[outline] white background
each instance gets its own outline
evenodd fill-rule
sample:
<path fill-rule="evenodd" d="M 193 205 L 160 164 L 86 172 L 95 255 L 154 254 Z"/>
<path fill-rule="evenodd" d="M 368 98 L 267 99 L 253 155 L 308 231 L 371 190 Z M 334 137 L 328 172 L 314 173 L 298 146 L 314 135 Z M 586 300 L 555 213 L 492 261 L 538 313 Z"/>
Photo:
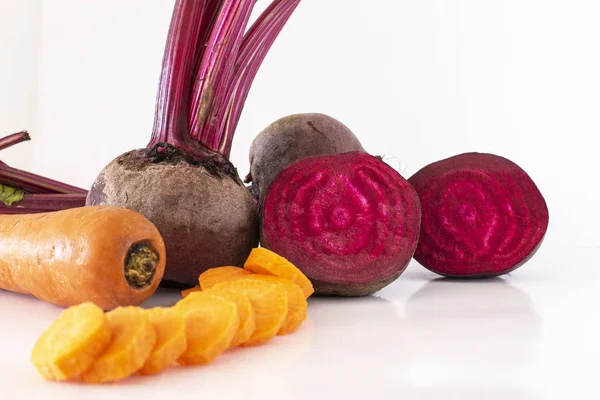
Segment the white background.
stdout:
<path fill-rule="evenodd" d="M 369 0 L 303 0 L 272 50 L 256 80 L 235 138 L 232 159 L 244 176 L 248 170 L 247 154 L 252 138 L 269 123 L 285 115 L 300 112 L 321 112 L 334 116 L 352 128 L 372 154 L 381 154 L 407 178 L 425 164 L 466 151 L 490 151 L 514 160 L 530 174 L 547 198 L 552 218 L 546 246 L 599 246 L 597 227 L 600 222 L 600 185 L 596 177 L 600 167 L 596 138 L 600 131 L 600 51 L 600 4 L 593 0 L 509 0 L 499 1 L 459 0 Z M 18 166 L 88 188 L 101 168 L 121 152 L 146 145 L 152 128 L 155 97 L 164 43 L 174 0 L 0 0 L 0 133 L 28 128 L 35 140 L 1 157 Z M 269 2 L 258 0 L 255 15 Z"/>
<path fill-rule="evenodd" d="M 206 398 L 234 399 L 247 398 L 358 398 L 455 399 L 598 399 L 597 361 L 600 356 L 600 334 L 598 253 L 600 214 L 599 152 L 600 116 L 600 3 L 595 0 L 368 0 L 304 0 L 273 48 L 254 84 L 234 142 L 232 160 L 244 175 L 248 169 L 247 153 L 253 137 L 273 120 L 295 112 L 323 112 L 339 119 L 356 132 L 370 152 L 381 155 L 407 178 L 427 163 L 466 151 L 486 151 L 505 156 L 520 164 L 535 180 L 548 202 L 552 222 L 544 245 L 528 265 L 499 280 L 471 284 L 446 282 L 413 262 L 399 280 L 371 298 L 348 301 L 310 299 L 308 323 L 294 336 L 278 339 L 268 346 L 230 353 L 209 368 L 172 371 L 155 379 L 136 380 L 113 388 L 86 389 L 44 383 L 28 361 L 31 345 L 61 309 L 30 298 L 0 291 L 0 385 L 9 398 L 127 398 L 201 395 Z M 163 49 L 174 0 L 0 0 L 0 133 L 29 129 L 34 140 L 2 152 L 0 158 L 10 164 L 88 188 L 101 168 L 120 153 L 146 145 L 152 127 L 155 97 Z M 158 294 L 150 304 L 172 301 L 178 294 Z M 256 15 L 268 1 L 258 0 Z"/>

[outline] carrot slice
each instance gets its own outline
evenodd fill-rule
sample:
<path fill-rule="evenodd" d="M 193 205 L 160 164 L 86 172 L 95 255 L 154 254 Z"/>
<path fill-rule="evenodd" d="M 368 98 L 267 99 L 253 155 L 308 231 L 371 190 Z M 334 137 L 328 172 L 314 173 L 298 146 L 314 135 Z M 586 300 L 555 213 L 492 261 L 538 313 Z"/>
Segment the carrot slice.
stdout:
<path fill-rule="evenodd" d="M 211 362 L 219 355 L 229 348 L 238 329 L 240 320 L 236 305 L 233 301 L 205 292 L 190 293 L 186 298 L 179 301 L 175 306 L 183 315 L 186 326 L 187 350 L 179 357 L 178 362 L 183 365 L 206 364 Z"/>
<path fill-rule="evenodd" d="M 105 314 L 113 334 L 112 341 L 104 353 L 80 376 L 82 381 L 86 383 L 102 383 L 118 381 L 130 376 L 142 368 L 150 356 L 157 340 L 157 334 L 147 314 L 143 308 L 131 306 L 117 308 Z"/>
<path fill-rule="evenodd" d="M 250 275 L 253 273 L 250 271 L 239 267 L 229 266 L 222 267 L 217 267 L 211 268 L 202 273 L 199 277 L 199 283 L 202 290 L 207 289 L 219 283 L 231 280 L 231 279 Z"/>
<path fill-rule="evenodd" d="M 185 324 L 182 314 L 177 310 L 173 308 L 165 308 L 158 307 L 147 310 L 148 317 L 157 332 L 157 341 L 149 358 L 139 372 L 142 375 L 151 375 L 159 373 L 171 365 L 183 354 L 187 347 Z"/>
<path fill-rule="evenodd" d="M 206 292 L 216 296 L 222 297 L 232 301 L 236 304 L 238 313 L 240 319 L 240 323 L 236 334 L 232 340 L 230 347 L 237 347 L 249 340 L 256 328 L 255 317 L 254 311 L 251 303 L 248 297 L 244 294 L 225 287 L 221 288 L 211 287 Z"/>
<path fill-rule="evenodd" d="M 288 312 L 285 320 L 278 332 L 277 335 L 286 335 L 292 333 L 297 330 L 302 323 L 306 320 L 307 314 L 307 301 L 301 288 L 293 282 L 287 279 L 268 275 L 255 274 L 243 279 L 250 279 L 262 281 L 273 284 L 279 285 L 286 291 L 288 302 Z"/>
<path fill-rule="evenodd" d="M 246 295 L 250 301 L 254 310 L 256 329 L 250 338 L 241 346 L 249 346 L 261 344 L 275 337 L 277 333 L 285 321 L 288 310 L 288 299 L 286 291 L 280 286 L 257 280 L 251 279 L 240 278 L 216 284 L 213 288 L 220 290 L 224 288 Z"/>
<path fill-rule="evenodd" d="M 64 381 L 76 377 L 89 368 L 100 355 L 104 352 L 111 342 L 111 330 L 102 308 L 90 302 L 86 302 L 79 305 L 70 307 L 63 312 L 38 339 L 32 350 L 31 361 L 42 376 L 48 380 Z"/>
<path fill-rule="evenodd" d="M 251 252 L 245 263 L 244 268 L 247 270 L 257 274 L 272 275 L 287 279 L 298 285 L 302 290 L 306 298 L 310 297 L 314 292 L 314 288 L 310 280 L 293 264 L 283 257 L 267 249 L 261 247 L 259 248 L 254 248 Z"/>
<path fill-rule="evenodd" d="M 196 292 L 201 291 L 201 289 L 199 286 L 195 286 L 197 287 L 190 288 L 182 291 L 181 293 L 183 298 L 187 297 L 190 294 Z"/>

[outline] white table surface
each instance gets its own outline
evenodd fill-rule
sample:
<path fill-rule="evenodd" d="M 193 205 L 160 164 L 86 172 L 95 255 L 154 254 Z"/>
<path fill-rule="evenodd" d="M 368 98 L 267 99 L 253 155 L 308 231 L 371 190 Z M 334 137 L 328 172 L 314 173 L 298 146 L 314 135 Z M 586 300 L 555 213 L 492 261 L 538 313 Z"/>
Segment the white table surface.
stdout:
<path fill-rule="evenodd" d="M 173 368 L 158 376 L 131 378 L 117 384 L 89 386 L 45 382 L 29 362 L 30 350 L 39 335 L 59 313 L 60 309 L 28 297 L 0 291 L 0 399 L 189 399 L 442 399 L 447 400 L 600 399 L 600 249 L 559 250 L 544 247 L 529 263 L 502 279 L 466 282 L 441 279 L 413 262 L 398 280 L 374 296 L 354 299 L 310 298 L 308 319 L 296 334 L 277 338 L 263 346 L 229 351 L 209 366 Z M 160 291 L 147 304 L 166 305 L 175 301 L 177 294 Z"/>

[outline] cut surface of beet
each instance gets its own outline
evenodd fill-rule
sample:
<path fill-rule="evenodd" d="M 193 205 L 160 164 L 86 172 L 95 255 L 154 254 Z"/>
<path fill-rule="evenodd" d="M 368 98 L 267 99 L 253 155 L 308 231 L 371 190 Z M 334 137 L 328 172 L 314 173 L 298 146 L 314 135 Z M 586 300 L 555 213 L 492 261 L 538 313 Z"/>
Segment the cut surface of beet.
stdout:
<path fill-rule="evenodd" d="M 274 180 L 266 197 L 262 219 L 262 245 L 285 257 L 299 268 L 313 283 L 316 294 L 327 295 L 358 296 L 371 294 L 390 284 L 403 272 L 413 256 L 418 239 L 421 214 L 418 197 L 411 185 L 395 170 L 379 159 L 363 152 L 348 152 L 343 154 L 308 157 L 289 165 Z"/>
<path fill-rule="evenodd" d="M 488 153 L 465 153 L 430 164 L 408 179 L 419 195 L 422 211 L 422 218 L 420 238 L 414 257 L 421 265 L 441 275 L 453 277 L 493 277 L 507 273 L 519 267 L 533 256 L 543 240 L 548 227 L 549 217 L 548 209 L 544 198 L 536 185 L 523 169 L 508 159 Z"/>

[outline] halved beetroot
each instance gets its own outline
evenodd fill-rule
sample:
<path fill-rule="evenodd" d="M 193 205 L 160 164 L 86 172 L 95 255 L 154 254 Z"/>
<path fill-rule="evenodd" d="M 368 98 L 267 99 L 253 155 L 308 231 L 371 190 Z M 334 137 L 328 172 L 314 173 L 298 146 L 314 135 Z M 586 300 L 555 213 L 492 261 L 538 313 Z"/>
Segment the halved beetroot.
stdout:
<path fill-rule="evenodd" d="M 455 277 L 492 277 L 505 274 L 519 267 L 532 257 L 543 240 L 548 226 L 549 216 L 547 205 L 537 186 L 524 170 L 510 160 L 496 155 L 483 153 L 465 153 L 430 164 L 413 175 L 409 180 L 418 193 L 422 209 L 422 219 L 420 239 L 414 257 L 421 265 L 441 275 Z"/>
<path fill-rule="evenodd" d="M 316 294 L 326 295 L 357 296 L 368 295 L 378 291 L 398 278 L 412 258 L 418 241 L 421 213 L 417 194 L 410 184 L 396 171 L 378 158 L 362 152 L 348 152 L 343 154 L 308 157 L 289 165 L 279 173 L 271 185 L 266 197 L 262 218 L 262 245 L 287 259 L 301 270 L 313 284 Z"/>

